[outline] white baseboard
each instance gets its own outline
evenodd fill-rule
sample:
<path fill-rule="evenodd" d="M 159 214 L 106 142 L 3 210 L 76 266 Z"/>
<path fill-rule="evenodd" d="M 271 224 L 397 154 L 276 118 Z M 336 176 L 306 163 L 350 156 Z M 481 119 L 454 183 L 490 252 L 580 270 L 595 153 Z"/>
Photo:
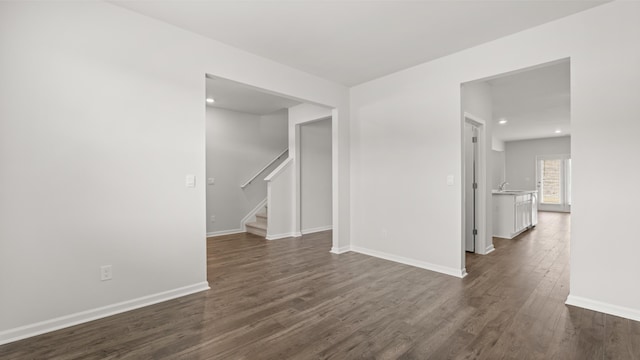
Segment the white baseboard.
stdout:
<path fill-rule="evenodd" d="M 76 313 L 48 320 L 11 329 L 0 332 L 0 345 L 16 341 L 57 330 L 117 314 L 147 306 L 210 289 L 208 282 L 202 282 L 197 284 L 187 286 L 142 297 L 118 303 Z"/>
<path fill-rule="evenodd" d="M 307 229 L 303 229 L 301 232 L 303 235 L 308 234 L 325 231 L 331 230 L 333 229 L 332 225 L 328 225 L 328 226 L 319 227 Z"/>
<path fill-rule="evenodd" d="M 579 307 L 607 314 L 630 319 L 636 321 L 640 321 L 640 310 L 636 309 L 619 306 L 594 300 L 577 296 L 569 295 L 566 299 L 565 304 Z"/>
<path fill-rule="evenodd" d="M 341 247 L 331 247 L 333 248 L 329 251 L 332 253 L 336 254 L 340 254 L 345 253 L 351 251 L 350 246 L 345 246 Z"/>
<path fill-rule="evenodd" d="M 299 232 L 292 232 L 290 233 L 274 234 L 266 236 L 266 240 L 275 240 L 284 238 L 295 237 L 299 237 L 303 235 Z"/>
<path fill-rule="evenodd" d="M 486 255 L 496 250 L 495 249 L 495 248 L 493 244 L 492 244 L 486 248 L 485 251 L 483 255 Z"/>
<path fill-rule="evenodd" d="M 434 264 L 404 257 L 396 255 L 368 249 L 356 246 L 351 246 L 350 249 L 355 252 L 392 261 L 433 271 L 461 278 L 466 277 L 466 270 L 462 269 L 457 269 Z"/>
<path fill-rule="evenodd" d="M 213 232 L 209 232 L 205 235 L 208 237 L 236 234 L 245 232 L 245 230 L 241 229 L 234 229 L 230 230 L 225 230 Z"/>

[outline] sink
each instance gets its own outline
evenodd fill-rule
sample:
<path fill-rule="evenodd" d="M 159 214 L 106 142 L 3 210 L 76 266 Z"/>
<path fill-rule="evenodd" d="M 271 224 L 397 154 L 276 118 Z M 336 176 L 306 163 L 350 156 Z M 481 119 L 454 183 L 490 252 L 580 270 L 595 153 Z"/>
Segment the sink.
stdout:
<path fill-rule="evenodd" d="M 492 193 L 501 193 L 506 194 L 513 193 L 530 192 L 527 190 L 492 190 Z"/>

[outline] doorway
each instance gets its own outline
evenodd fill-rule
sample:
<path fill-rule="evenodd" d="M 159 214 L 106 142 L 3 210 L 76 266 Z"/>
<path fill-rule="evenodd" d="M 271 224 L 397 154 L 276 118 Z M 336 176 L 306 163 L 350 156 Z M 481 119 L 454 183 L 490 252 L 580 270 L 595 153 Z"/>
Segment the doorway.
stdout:
<path fill-rule="evenodd" d="M 340 159 L 337 141 L 340 132 L 338 122 L 340 112 L 337 108 L 241 83 L 205 73 L 206 92 L 204 98 L 206 121 L 209 113 L 233 113 L 236 121 L 226 121 L 222 127 L 219 122 L 210 125 L 205 121 L 206 156 L 207 162 L 206 175 L 207 197 L 205 213 L 207 236 L 232 236 L 246 232 L 243 226 L 253 222 L 260 224 L 260 219 L 266 219 L 266 230 L 274 228 L 275 236 L 265 235 L 274 239 L 291 236 L 300 236 L 299 222 L 296 218 L 296 179 L 292 176 L 279 176 L 279 193 L 278 202 L 284 210 L 276 212 L 272 206 L 266 206 L 269 190 L 265 196 L 262 185 L 275 179 L 268 176 L 284 169 L 290 174 L 295 174 L 292 160 L 296 158 L 293 152 L 295 141 L 295 129 L 298 122 L 289 121 L 294 108 L 298 118 L 328 119 L 333 129 L 329 131 L 331 151 L 329 157 L 330 169 L 328 186 L 330 190 L 330 215 L 332 228 L 339 216 L 339 197 L 338 166 Z M 208 166 L 209 162 L 217 159 L 208 152 L 219 150 L 222 145 L 234 147 L 231 151 L 218 151 L 219 157 L 231 164 L 225 168 L 219 164 Z M 235 157 L 239 156 L 255 162 L 240 172 Z M 239 146 L 237 138 L 245 138 L 250 135 L 257 140 L 259 147 L 253 143 L 246 146 Z M 332 251 L 340 250 L 338 228 L 332 234 Z M 238 204 L 243 205 L 243 209 L 234 209 L 234 219 L 226 219 L 231 207 Z M 236 129 L 235 136 L 223 136 L 230 126 Z M 220 197 L 235 195 L 239 201 L 223 201 Z M 277 138 L 277 144 L 262 141 L 266 138 Z M 318 108 L 322 108 L 322 115 L 316 117 Z M 216 139 L 206 131 L 220 135 Z M 270 212 L 278 215 L 271 218 Z M 235 177 L 227 182 L 230 175 Z M 278 232 L 281 228 L 286 230 Z"/>
<path fill-rule="evenodd" d="M 462 265 L 466 273 L 466 258 L 493 251 L 493 228 L 513 227 L 512 233 L 518 233 L 517 213 L 530 214 L 532 224 L 536 223 L 538 210 L 569 212 L 571 205 L 571 156 L 551 154 L 570 154 L 571 129 L 570 124 L 570 59 L 563 59 L 468 82 L 462 84 L 462 109 L 465 114 L 462 131 L 463 146 L 461 155 L 463 164 L 462 199 Z M 528 204 L 527 211 L 518 211 L 518 193 L 530 193 L 534 200 Z M 496 211 L 497 199 L 513 199 L 512 212 Z M 487 121 L 485 126 L 474 126 L 467 121 L 469 113 L 480 116 Z M 480 159 L 483 151 L 489 154 L 485 171 Z M 487 138 L 484 146 L 482 141 L 484 130 Z M 478 137 L 477 144 L 469 140 Z M 548 196 L 542 196 L 546 189 Z M 508 213 L 513 216 L 501 216 Z"/>
<path fill-rule="evenodd" d="M 477 221 L 477 157 L 477 138 L 478 128 L 466 120 L 465 125 L 465 135 L 464 139 L 465 147 L 465 234 L 465 252 L 476 252 Z"/>
<path fill-rule="evenodd" d="M 328 117 L 299 124 L 297 130 L 297 145 L 299 157 L 298 167 L 300 184 L 298 199 L 300 212 L 298 216 L 300 233 L 303 235 L 332 229 L 332 118 Z"/>
<path fill-rule="evenodd" d="M 463 179 L 464 219 L 464 243 L 463 247 L 466 252 L 484 254 L 492 251 L 492 245 L 487 247 L 486 235 L 487 231 L 486 224 L 486 177 L 487 173 L 486 168 L 486 128 L 484 120 L 465 112 L 464 119 L 463 151 L 464 155 Z"/>
<path fill-rule="evenodd" d="M 566 212 L 570 212 L 571 202 L 571 160 L 570 155 L 541 155 L 536 157 L 536 181 L 538 192 L 538 210 L 545 211 Z"/>

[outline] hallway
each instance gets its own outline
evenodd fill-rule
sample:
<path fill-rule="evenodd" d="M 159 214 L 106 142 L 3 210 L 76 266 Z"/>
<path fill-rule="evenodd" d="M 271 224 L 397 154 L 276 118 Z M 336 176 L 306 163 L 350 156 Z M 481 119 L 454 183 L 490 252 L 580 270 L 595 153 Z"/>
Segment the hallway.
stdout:
<path fill-rule="evenodd" d="M 468 277 L 461 279 L 354 253 L 336 255 L 329 253 L 331 242 L 330 231 L 307 235 L 300 238 L 268 241 L 246 233 L 208 239 L 208 274 L 211 290 L 0 347 L 0 359 L 13 359 L 342 359 L 361 358 L 398 359 L 640 359 L 640 323 L 564 305 L 568 292 L 569 270 L 569 214 L 540 212 L 540 225 L 512 240 L 494 239 L 496 251 L 486 256 L 467 254 Z"/>

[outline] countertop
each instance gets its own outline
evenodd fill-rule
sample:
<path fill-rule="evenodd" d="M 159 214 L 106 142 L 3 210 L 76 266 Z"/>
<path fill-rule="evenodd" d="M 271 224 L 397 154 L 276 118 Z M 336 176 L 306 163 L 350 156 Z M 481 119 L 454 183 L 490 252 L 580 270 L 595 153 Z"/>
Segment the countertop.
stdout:
<path fill-rule="evenodd" d="M 492 190 L 492 194 L 495 195 L 523 195 L 528 194 L 537 193 L 537 190 L 506 190 L 502 191 L 496 190 Z"/>

